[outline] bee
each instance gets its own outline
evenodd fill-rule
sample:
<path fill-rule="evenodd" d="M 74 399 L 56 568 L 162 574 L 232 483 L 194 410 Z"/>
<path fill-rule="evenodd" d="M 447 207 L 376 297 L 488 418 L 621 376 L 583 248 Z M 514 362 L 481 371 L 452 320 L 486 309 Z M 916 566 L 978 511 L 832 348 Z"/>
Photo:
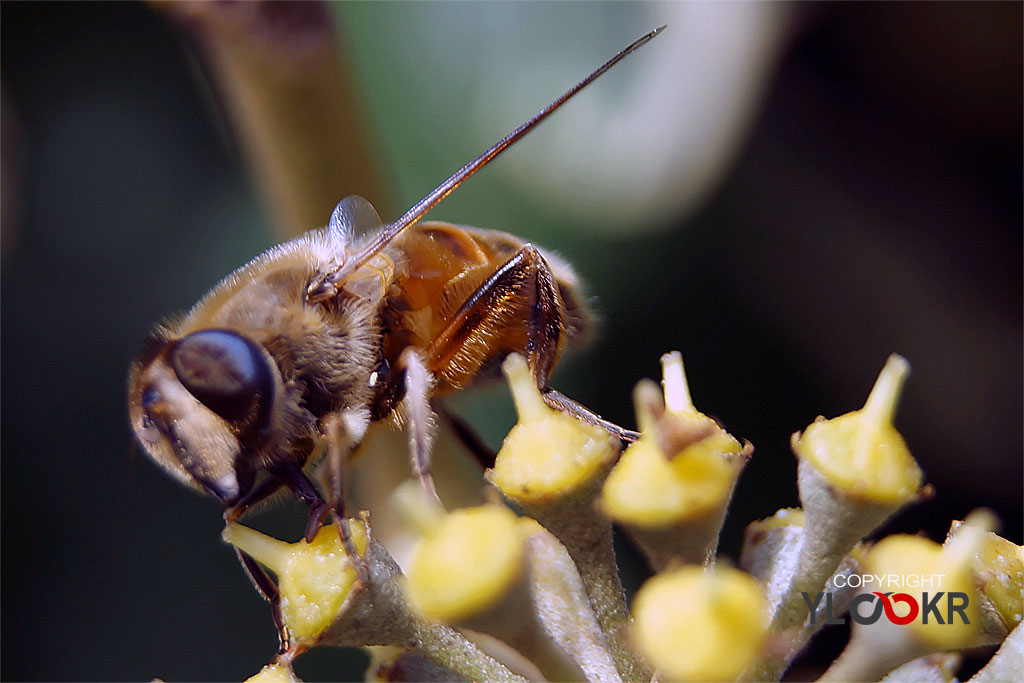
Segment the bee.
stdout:
<path fill-rule="evenodd" d="M 387 227 L 365 199 L 350 196 L 337 206 L 327 226 L 270 249 L 223 280 L 183 317 L 156 327 L 129 370 L 128 401 L 131 425 L 144 450 L 174 477 L 219 499 L 226 506 L 225 517 L 232 520 L 282 488 L 290 489 L 309 506 L 306 540 L 314 536 L 329 513 L 344 517 L 343 466 L 374 422 L 401 419 L 407 424 L 412 468 L 427 491 L 435 496 L 429 470 L 432 399 L 462 389 L 498 366 L 508 353 L 523 353 L 548 405 L 605 428 L 623 441 L 637 436 L 605 420 L 548 386 L 549 376 L 563 350 L 586 332 L 590 316 L 572 268 L 554 256 L 507 233 L 420 219 L 464 181 L 539 124 L 572 96 L 661 31 L 664 26 L 643 36 L 450 177 Z M 260 592 L 276 605 L 276 586 L 252 559 L 239 556 Z M 326 501 L 308 475 L 326 452 L 329 484 Z M 275 608 L 283 648 L 287 638 Z"/>

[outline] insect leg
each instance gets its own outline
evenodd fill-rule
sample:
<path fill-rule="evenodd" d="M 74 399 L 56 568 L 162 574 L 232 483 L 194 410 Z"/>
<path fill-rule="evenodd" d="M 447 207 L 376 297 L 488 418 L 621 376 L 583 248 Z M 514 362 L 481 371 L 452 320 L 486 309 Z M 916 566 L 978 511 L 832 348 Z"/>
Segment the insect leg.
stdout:
<path fill-rule="evenodd" d="M 424 353 L 428 369 L 438 376 L 447 377 L 456 372 L 462 381 L 468 380 L 485 361 L 512 349 L 485 347 L 501 337 L 502 329 L 514 325 L 519 313 L 525 309 L 528 315 L 527 341 L 525 351 L 529 365 L 539 387 L 546 388 L 549 373 L 554 363 L 562 331 L 561 304 L 552 273 L 536 248 L 526 244 L 481 285 L 474 292 L 460 307 L 449 323 L 431 343 Z"/>
<path fill-rule="evenodd" d="M 305 531 L 305 541 L 311 542 L 321 527 L 324 519 L 331 509 L 314 485 L 296 463 L 288 462 L 276 466 L 270 470 L 271 474 L 292 490 L 308 507 L 310 516 Z"/>
<path fill-rule="evenodd" d="M 251 508 L 276 493 L 284 484 L 280 479 L 271 476 L 263 479 L 236 502 L 225 509 L 224 514 L 225 521 L 236 521 Z"/>
<path fill-rule="evenodd" d="M 290 635 L 281 615 L 279 590 L 276 584 L 263 567 L 250 556 L 236 547 L 235 552 L 247 576 L 260 595 L 271 604 L 272 616 L 279 639 L 278 656 L 284 653 L 290 648 Z M 226 522 L 236 521 L 250 508 L 277 492 L 285 484 L 277 477 L 266 477 L 234 504 L 225 509 L 224 518 Z"/>
<path fill-rule="evenodd" d="M 466 365 L 471 360 L 459 355 L 466 347 L 495 334 L 514 312 L 526 308 L 527 323 L 525 351 L 530 369 L 546 403 L 553 408 L 568 413 L 585 422 L 599 426 L 623 441 L 634 441 L 639 435 L 607 421 L 580 404 L 549 387 L 548 381 L 557 356 L 564 325 L 564 305 L 560 297 L 554 277 L 546 261 L 536 248 L 528 244 L 522 248 L 478 288 L 460 308 L 451 322 L 431 344 L 426 351 L 427 367 L 439 377 L 445 377 L 450 367 Z M 503 349 L 490 349 L 491 355 Z M 485 359 L 477 358 L 477 367 Z"/>
<path fill-rule="evenodd" d="M 602 427 L 615 437 L 626 443 L 631 443 L 637 440 L 640 436 L 638 432 L 623 428 L 603 418 L 579 403 L 554 389 L 542 389 L 542 397 L 549 406 L 567 413 L 587 423 Z"/>
<path fill-rule="evenodd" d="M 279 640 L 278 655 L 288 651 L 290 644 L 290 635 L 281 615 L 279 590 L 272 578 L 267 574 L 266 570 L 249 555 L 236 548 L 236 554 L 251 582 L 264 599 L 271 603 L 273 619 Z"/>
<path fill-rule="evenodd" d="M 471 425 L 462 417 L 456 414 L 444 405 L 440 403 L 434 403 L 433 410 L 440 419 L 448 423 L 457 439 L 473 456 L 483 469 L 494 468 L 496 454 Z"/>
<path fill-rule="evenodd" d="M 430 451 L 433 434 L 433 414 L 429 399 L 432 387 L 432 378 L 423 358 L 416 349 L 409 347 L 401 353 L 399 364 L 404 372 L 405 394 L 402 400 L 408 421 L 408 432 L 411 464 L 413 470 L 427 494 L 433 498 L 439 500 L 430 472 Z"/>
<path fill-rule="evenodd" d="M 528 327 L 527 356 L 528 364 L 546 403 L 553 408 L 569 414 L 583 421 L 603 428 L 622 441 L 634 442 L 640 435 L 604 419 L 581 404 L 551 388 L 548 383 L 557 355 L 559 338 L 564 328 L 564 304 L 560 299 L 554 277 L 547 263 L 535 248 L 528 244 L 518 253 L 523 254 L 527 265 L 533 271 L 532 286 L 532 298 L 527 298 L 531 307 Z M 529 297 L 531 282 L 529 276 L 526 281 L 527 287 L 525 294 Z"/>
<path fill-rule="evenodd" d="M 351 531 L 346 521 L 345 496 L 345 482 L 344 478 L 345 468 L 358 439 L 357 430 L 344 413 L 336 413 L 326 416 L 322 421 L 322 429 L 327 441 L 327 451 L 325 468 L 329 506 L 334 513 L 334 522 L 346 553 L 359 574 L 359 578 L 364 584 L 368 578 L 368 569 L 361 559 L 352 537 Z"/>

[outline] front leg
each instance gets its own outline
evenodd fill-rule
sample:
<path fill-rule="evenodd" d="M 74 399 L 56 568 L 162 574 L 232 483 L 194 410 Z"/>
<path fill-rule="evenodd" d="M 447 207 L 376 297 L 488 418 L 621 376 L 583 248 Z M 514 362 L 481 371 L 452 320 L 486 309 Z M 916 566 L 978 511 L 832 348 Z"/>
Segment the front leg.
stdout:
<path fill-rule="evenodd" d="M 298 465 L 292 462 L 288 462 L 275 466 L 269 470 L 272 475 L 277 478 L 297 495 L 307 506 L 309 510 L 309 516 L 304 537 L 307 543 L 314 539 L 327 515 L 330 511 L 330 507 L 315 486 Z"/>
<path fill-rule="evenodd" d="M 365 584 L 368 578 L 368 569 L 364 559 L 359 555 L 346 520 L 345 489 L 345 472 L 348 461 L 366 431 L 368 418 L 364 411 L 343 411 L 325 416 L 321 422 L 321 428 L 327 443 L 326 461 L 323 469 L 330 510 L 333 510 L 334 522 L 346 553 L 358 572 L 360 581 Z"/>
<path fill-rule="evenodd" d="M 235 552 L 247 576 L 260 595 L 271 604 L 273 621 L 278 635 L 278 657 L 290 651 L 291 643 L 290 635 L 281 613 L 280 594 L 277 585 L 262 566 L 253 558 L 236 547 Z M 284 484 L 280 479 L 270 476 L 265 478 L 234 504 L 225 509 L 223 517 L 226 523 L 235 522 L 251 508 L 277 492 Z"/>
<path fill-rule="evenodd" d="M 247 575 L 253 585 L 264 599 L 271 603 L 272 617 L 277 632 L 279 644 L 277 655 L 283 655 L 291 649 L 291 638 L 281 612 L 280 593 L 276 584 L 263 567 L 253 558 L 236 547 L 235 552 Z"/>

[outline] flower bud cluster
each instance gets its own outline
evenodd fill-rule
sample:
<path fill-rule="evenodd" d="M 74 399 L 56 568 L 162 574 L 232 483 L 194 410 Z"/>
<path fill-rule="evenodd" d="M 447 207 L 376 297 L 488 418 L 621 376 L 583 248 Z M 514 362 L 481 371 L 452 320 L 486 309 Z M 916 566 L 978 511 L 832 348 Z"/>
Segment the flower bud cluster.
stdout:
<path fill-rule="evenodd" d="M 862 409 L 831 419 L 819 418 L 792 439 L 801 505 L 749 524 L 738 568 L 717 554 L 718 537 L 737 480 L 754 450 L 694 407 L 679 353 L 663 356 L 663 387 L 643 380 L 633 394 L 640 437 L 623 450 L 603 427 L 588 424 L 548 406 L 522 357 L 511 355 L 504 366 L 519 417 L 485 478 L 492 488 L 484 505 L 447 510 L 416 486 L 400 487 L 389 504 L 414 525 L 417 538 L 403 572 L 373 532 L 369 516 L 345 522 L 357 556 L 350 557 L 335 525 L 325 526 L 311 542 L 284 543 L 232 522 L 223 537 L 269 569 L 277 577 L 281 612 L 292 646 L 250 680 L 295 681 L 291 660 L 318 644 L 371 647 L 370 680 L 702 681 L 779 680 L 796 655 L 822 626 L 849 619 L 853 624 L 850 642 L 822 680 L 954 680 L 961 650 L 1003 644 L 976 680 L 1021 679 L 1024 549 L 994 534 L 995 518 L 982 510 L 955 524 L 943 544 L 918 536 L 894 535 L 870 543 L 863 540 L 899 510 L 929 494 L 922 472 L 892 421 L 909 365 L 899 355 L 890 357 Z M 629 603 L 620 580 L 612 543 L 615 524 L 637 544 L 654 573 Z"/>

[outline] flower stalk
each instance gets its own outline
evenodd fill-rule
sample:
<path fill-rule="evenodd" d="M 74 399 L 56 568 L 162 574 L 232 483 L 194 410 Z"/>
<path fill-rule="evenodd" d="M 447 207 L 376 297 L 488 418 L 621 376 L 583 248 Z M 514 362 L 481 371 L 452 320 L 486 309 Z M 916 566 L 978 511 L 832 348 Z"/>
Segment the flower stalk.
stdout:
<path fill-rule="evenodd" d="M 979 606 L 982 616 L 981 630 L 987 643 L 998 643 L 1020 624 L 1024 615 L 1024 547 L 1017 545 L 988 530 L 971 562 L 975 585 L 978 590 Z M 947 538 L 947 544 L 960 532 L 966 522 L 954 522 Z M 994 518 L 988 525 L 995 526 Z"/>
<path fill-rule="evenodd" d="M 951 683 L 956 680 L 956 671 L 963 659 L 958 653 L 939 653 L 915 659 L 895 669 L 881 679 L 883 683 Z"/>
<path fill-rule="evenodd" d="M 989 515 L 976 513 L 969 517 L 964 526 L 942 546 L 920 536 L 898 535 L 886 537 L 870 549 L 866 559 L 867 571 L 874 575 L 896 577 L 926 576 L 936 578 L 938 584 L 934 590 L 938 614 L 947 616 L 948 620 L 916 618 L 904 625 L 897 625 L 888 619 L 880 619 L 870 624 L 855 622 L 850 641 L 845 650 L 822 677 L 823 681 L 878 680 L 887 673 L 917 658 L 932 654 L 969 648 L 983 643 L 980 627 L 980 611 L 970 561 L 983 546 L 986 527 L 993 521 Z M 959 614 L 954 608 L 954 595 L 966 596 L 966 602 L 958 603 Z M 905 604 L 898 603 L 901 617 L 908 613 Z"/>
<path fill-rule="evenodd" d="M 548 680 L 581 680 L 583 671 L 560 646 L 557 636 L 545 621 L 537 594 L 550 588 L 539 581 L 543 571 L 528 553 L 530 536 L 544 530 L 528 518 L 519 519 L 503 504 L 489 504 L 459 510 L 431 523 L 414 549 L 407 582 L 410 601 L 426 617 L 491 637 L 512 648 L 516 654 L 510 658 L 496 657 L 515 671 L 522 660 L 530 663 L 529 671 L 519 670 L 525 676 L 535 669 Z M 478 646 L 489 647 L 493 644 L 470 637 Z"/>
<path fill-rule="evenodd" d="M 796 561 L 790 564 L 789 586 L 771 608 L 773 630 L 780 632 L 801 624 L 809 613 L 801 594 L 817 594 L 856 544 L 904 506 L 922 496 L 922 474 L 892 422 L 896 405 L 909 369 L 907 361 L 894 353 L 887 361 L 863 409 L 829 420 L 819 418 L 804 431 L 793 435 L 792 448 L 798 459 L 798 486 L 805 517 L 805 531 L 802 535 Z"/>
<path fill-rule="evenodd" d="M 791 577 L 799 571 L 797 565 L 806 532 L 804 511 L 797 508 L 786 508 L 778 511 L 771 517 L 751 523 L 747 528 L 739 565 L 762 582 L 769 605 L 778 605 L 784 600 L 791 587 Z M 764 657 L 742 675 L 742 680 L 762 681 L 779 679 L 795 657 L 818 631 L 825 626 L 829 616 L 836 616 L 845 612 L 850 602 L 857 592 L 857 582 L 848 580 L 862 573 L 863 559 L 862 549 L 859 543 L 841 562 L 839 566 L 823 587 L 822 594 L 830 597 L 818 600 L 813 613 L 800 625 L 777 637 L 772 647 L 767 650 Z"/>
<path fill-rule="evenodd" d="M 441 666 L 432 660 L 418 653 L 400 648 L 390 647 L 373 647 L 368 649 L 372 657 L 366 672 L 366 682 L 371 683 L 386 683 L 431 681 L 435 683 L 462 683 L 466 680 L 451 670 Z"/>
<path fill-rule="evenodd" d="M 1024 660 L 1024 627 L 1018 625 L 1007 637 L 989 663 L 970 679 L 969 683 L 994 683 L 1005 681 L 1019 680 Z"/>
<path fill-rule="evenodd" d="M 743 446 L 710 418 L 696 410 L 692 402 L 680 353 L 675 352 L 662 356 L 664 396 L 651 381 L 640 381 L 634 392 L 634 401 L 641 437 L 626 450 L 604 484 L 600 506 L 614 521 L 623 527 L 645 555 L 652 569 L 659 572 L 674 562 L 709 565 L 714 561 L 720 532 L 738 475 L 754 449 L 749 443 Z"/>
<path fill-rule="evenodd" d="M 619 673 L 625 681 L 650 681 L 651 670 L 635 651 L 627 635 L 631 620 L 614 555 L 611 521 L 597 510 L 596 503 L 603 483 L 618 455 L 618 445 L 603 428 L 583 423 L 545 405 L 524 358 L 514 353 L 506 359 L 503 368 L 511 388 L 519 420 L 507 436 L 488 478 L 509 500 L 551 532 L 564 546 L 576 565 L 598 622 L 606 638 Z"/>
<path fill-rule="evenodd" d="M 855 619 L 849 644 L 820 680 L 954 681 L 960 650 L 1003 642 L 999 652 L 974 680 L 984 682 L 1015 677 L 1021 656 L 1021 612 L 1024 607 L 1024 549 L 990 532 L 997 520 L 982 510 L 953 525 L 942 546 L 919 536 L 893 535 L 866 547 L 860 539 L 905 504 L 922 496 L 922 475 L 892 424 L 892 414 L 908 369 L 902 358 L 890 357 L 863 409 L 831 420 L 820 419 L 794 438 L 802 508 L 786 509 L 748 526 L 739 570 L 716 561 L 717 537 L 733 487 L 750 450 L 693 407 L 678 353 L 663 358 L 664 389 L 642 381 L 633 394 L 641 435 L 617 463 L 617 443 L 604 431 L 547 407 L 523 358 L 511 356 L 504 365 L 521 419 L 506 439 L 489 479 L 525 516 L 519 516 L 493 496 L 487 504 L 448 511 L 412 482 L 395 490 L 391 511 L 417 533 L 406 576 L 370 531 L 368 516 L 346 522 L 355 549 L 349 557 L 334 525 L 325 526 L 311 542 L 286 543 L 231 522 L 223 536 L 277 575 L 280 613 L 291 636 L 291 647 L 251 680 L 296 681 L 290 662 L 308 648 L 321 645 L 372 647 L 374 654 L 367 680 L 610 681 L 777 680 L 818 630 L 852 608 L 883 598 L 866 594 L 867 577 L 931 577 L 929 610 L 946 616 L 946 621 L 907 617 L 914 596 L 894 593 L 882 620 Z M 627 608 L 612 549 L 611 518 L 628 528 L 658 573 L 639 590 L 631 612 Z"/>

